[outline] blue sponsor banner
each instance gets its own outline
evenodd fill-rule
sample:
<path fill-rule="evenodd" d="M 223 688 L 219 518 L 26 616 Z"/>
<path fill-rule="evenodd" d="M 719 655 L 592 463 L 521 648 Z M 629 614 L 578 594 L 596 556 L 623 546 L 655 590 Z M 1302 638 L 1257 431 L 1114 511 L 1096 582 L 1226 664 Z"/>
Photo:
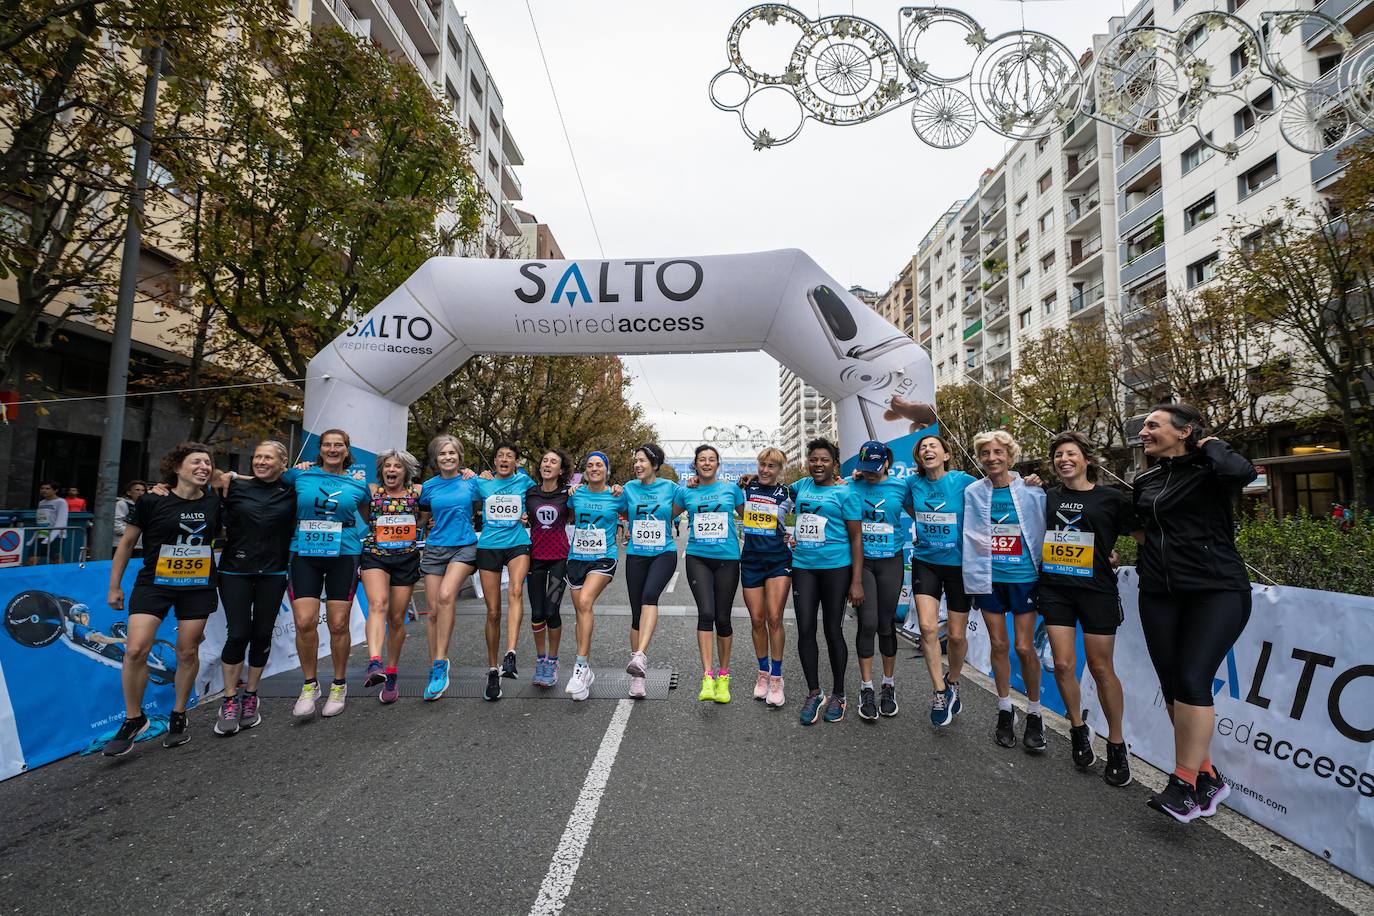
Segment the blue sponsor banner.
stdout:
<path fill-rule="evenodd" d="M 127 613 L 112 611 L 107 602 L 111 561 L 0 569 L 0 600 L 4 607 L 3 631 L 0 635 L 0 664 L 6 681 L 24 761 L 29 769 L 75 753 L 122 721 L 124 712 L 121 679 Z M 173 707 L 174 695 L 176 621 L 171 614 L 158 630 L 157 639 L 149 656 L 149 682 L 143 706 L 148 713 L 165 715 Z M 130 561 L 122 584 L 127 599 L 143 561 Z"/>
<path fill-rule="evenodd" d="M 753 458 L 731 458 L 727 457 L 721 459 L 720 467 L 717 475 L 719 479 L 730 482 L 736 481 L 743 475 L 757 473 L 757 461 Z M 694 456 L 670 457 L 665 462 L 668 466 L 672 467 L 682 481 L 695 474 L 693 466 Z"/>

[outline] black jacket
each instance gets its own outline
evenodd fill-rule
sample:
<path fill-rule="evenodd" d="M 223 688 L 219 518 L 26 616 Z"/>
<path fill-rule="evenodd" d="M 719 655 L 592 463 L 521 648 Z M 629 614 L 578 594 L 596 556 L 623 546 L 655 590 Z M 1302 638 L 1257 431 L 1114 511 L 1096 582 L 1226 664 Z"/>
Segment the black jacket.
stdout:
<path fill-rule="evenodd" d="M 1235 546 L 1233 504 L 1236 495 L 1258 475 L 1252 463 L 1218 439 L 1180 457 L 1163 459 L 1135 479 L 1133 500 L 1146 537 L 1139 551 L 1137 566 L 1141 591 L 1174 594 L 1203 591 L 1249 591 L 1250 585 L 1244 564 Z"/>

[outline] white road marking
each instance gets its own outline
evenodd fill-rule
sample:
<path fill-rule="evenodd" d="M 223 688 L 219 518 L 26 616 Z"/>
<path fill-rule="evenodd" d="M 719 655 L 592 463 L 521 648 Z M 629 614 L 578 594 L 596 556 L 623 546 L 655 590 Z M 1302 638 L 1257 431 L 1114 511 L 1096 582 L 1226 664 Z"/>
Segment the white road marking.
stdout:
<path fill-rule="evenodd" d="M 665 593 L 673 593 L 679 577 L 679 572 L 675 571 L 664 590 Z"/>
<path fill-rule="evenodd" d="M 604 735 L 597 753 L 590 767 L 578 798 L 540 888 L 538 897 L 530 911 L 530 916 L 555 916 L 561 912 L 571 889 L 594 824 L 603 795 L 633 708 L 633 701 L 623 698 L 618 704 Z"/>

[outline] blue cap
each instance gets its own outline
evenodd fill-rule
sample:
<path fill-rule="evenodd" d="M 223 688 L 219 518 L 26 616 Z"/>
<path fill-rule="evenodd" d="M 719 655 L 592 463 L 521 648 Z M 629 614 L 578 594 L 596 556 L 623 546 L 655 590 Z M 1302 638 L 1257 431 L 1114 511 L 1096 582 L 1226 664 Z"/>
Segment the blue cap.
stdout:
<path fill-rule="evenodd" d="M 871 440 L 864 443 L 860 448 L 858 454 L 858 461 L 856 466 L 859 471 L 870 472 L 878 472 L 882 470 L 884 463 L 891 460 L 893 454 L 886 444 L 875 440 Z"/>

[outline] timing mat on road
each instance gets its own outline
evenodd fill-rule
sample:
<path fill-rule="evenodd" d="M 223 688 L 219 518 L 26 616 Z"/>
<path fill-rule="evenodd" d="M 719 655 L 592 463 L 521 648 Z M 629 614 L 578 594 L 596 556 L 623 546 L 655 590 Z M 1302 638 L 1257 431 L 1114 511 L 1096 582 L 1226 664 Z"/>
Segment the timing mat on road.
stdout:
<path fill-rule="evenodd" d="M 515 679 L 502 679 L 502 698 L 572 700 L 563 690 L 571 674 L 571 664 L 561 668 L 558 683 L 552 688 L 536 687 L 525 676 Z M 486 686 L 488 669 L 477 667 L 452 667 L 449 686 L 445 698 L 482 698 Z M 593 668 L 596 676 L 590 691 L 590 699 L 625 699 L 628 695 L 630 676 L 622 669 Z M 300 673 L 292 672 L 266 678 L 260 683 L 258 694 L 260 698 L 293 698 L 299 695 L 301 688 Z M 677 685 L 677 675 L 673 668 L 649 668 L 646 674 L 646 700 L 665 700 Z M 428 683 L 428 673 L 400 673 L 397 683 L 400 695 L 407 698 L 421 698 Z M 349 683 L 358 691 L 366 673 L 362 669 L 349 672 Z M 323 679 L 326 675 L 322 675 L 322 690 L 327 686 Z M 370 694 L 380 688 L 370 688 Z M 355 700 L 359 694 L 351 694 Z"/>

